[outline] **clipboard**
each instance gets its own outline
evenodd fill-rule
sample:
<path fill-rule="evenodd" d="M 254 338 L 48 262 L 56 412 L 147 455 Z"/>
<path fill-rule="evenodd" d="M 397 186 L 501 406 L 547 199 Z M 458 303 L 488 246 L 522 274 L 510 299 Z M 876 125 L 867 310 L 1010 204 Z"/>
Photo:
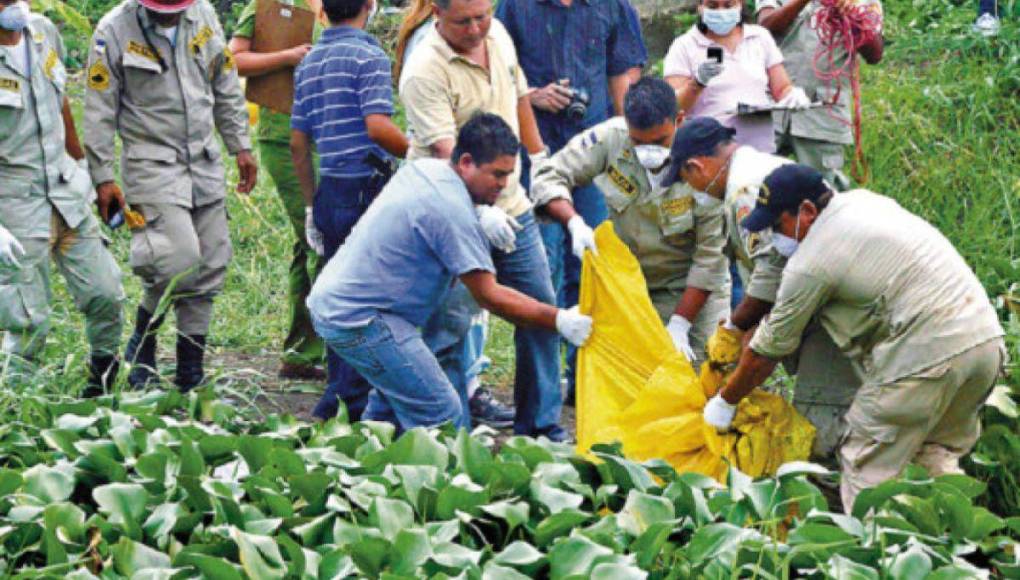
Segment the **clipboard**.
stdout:
<path fill-rule="evenodd" d="M 310 10 L 282 3 L 276 0 L 258 0 L 256 9 L 255 26 L 251 50 L 260 53 L 280 51 L 311 42 L 317 15 Z M 294 69 L 290 67 L 247 79 L 245 95 L 247 100 L 281 113 L 290 114 L 292 109 L 294 94 Z"/>
<path fill-rule="evenodd" d="M 776 111 L 791 111 L 796 109 L 778 106 L 774 104 L 754 105 L 743 103 L 739 103 L 735 110 L 726 111 L 726 114 L 741 116 L 767 116 Z M 813 102 L 807 109 L 814 109 L 827 106 L 822 102 Z"/>

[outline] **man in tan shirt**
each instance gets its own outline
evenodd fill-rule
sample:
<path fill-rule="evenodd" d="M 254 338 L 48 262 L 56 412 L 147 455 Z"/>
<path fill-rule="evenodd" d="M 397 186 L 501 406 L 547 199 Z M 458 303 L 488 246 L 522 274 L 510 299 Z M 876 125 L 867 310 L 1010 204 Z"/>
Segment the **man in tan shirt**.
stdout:
<path fill-rule="evenodd" d="M 435 7 L 436 24 L 407 61 L 399 91 L 413 135 L 408 159 L 429 157 L 450 158 L 457 131 L 478 112 L 494 113 L 506 121 L 527 149 L 536 169 L 548 156 L 540 137 L 528 97 L 527 81 L 519 65 L 512 40 L 499 22 L 493 20 L 491 0 L 437 0 Z M 520 162 L 494 206 L 477 206 L 478 217 L 491 245 L 499 281 L 544 303 L 556 304 L 548 264 L 530 201 L 519 184 Z M 542 329 L 518 327 L 515 332 L 516 362 L 514 431 L 519 434 L 542 435 L 561 441 L 567 435 L 558 424 L 561 409 L 559 340 L 554 332 Z M 458 287 L 425 328 L 425 340 L 438 356 L 456 389 L 465 392 L 466 370 L 475 361 L 467 359 L 463 343 L 476 307 L 463 287 Z"/>
<path fill-rule="evenodd" d="M 1004 332 L 982 285 L 952 245 L 938 230 L 891 199 L 863 189 L 835 196 L 815 169 L 802 165 L 785 165 L 767 176 L 754 210 L 742 225 L 753 232 L 772 227 L 774 247 L 789 258 L 771 314 L 758 328 L 724 389 L 705 406 L 705 421 L 718 428 L 728 428 L 739 400 L 769 377 L 779 359 L 794 353 L 809 322 L 816 317 L 839 349 L 850 358 L 863 382 L 847 414 L 848 429 L 838 453 L 842 471 L 841 493 L 844 509 L 851 510 L 858 492 L 895 476 L 912 460 L 933 474 L 961 473 L 957 460 L 972 448 L 980 433 L 978 413 L 1005 362 Z"/>

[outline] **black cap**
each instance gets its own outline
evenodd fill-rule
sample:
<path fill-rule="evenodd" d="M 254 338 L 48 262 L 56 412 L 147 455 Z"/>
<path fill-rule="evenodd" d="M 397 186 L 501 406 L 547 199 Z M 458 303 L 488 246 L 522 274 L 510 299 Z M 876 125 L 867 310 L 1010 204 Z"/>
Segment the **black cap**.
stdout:
<path fill-rule="evenodd" d="M 661 184 L 667 187 L 679 180 L 679 171 L 692 157 L 713 155 L 719 144 L 733 139 L 736 133 L 735 129 L 725 127 L 715 119 L 710 117 L 697 117 L 684 122 L 676 131 L 671 149 L 671 162 Z"/>
<path fill-rule="evenodd" d="M 760 189 L 755 208 L 741 224 L 744 228 L 752 232 L 757 232 L 774 225 L 783 211 L 795 211 L 804 200 L 815 202 L 830 189 L 819 172 L 811 167 L 799 164 L 786 164 L 772 171 L 765 179 Z"/>

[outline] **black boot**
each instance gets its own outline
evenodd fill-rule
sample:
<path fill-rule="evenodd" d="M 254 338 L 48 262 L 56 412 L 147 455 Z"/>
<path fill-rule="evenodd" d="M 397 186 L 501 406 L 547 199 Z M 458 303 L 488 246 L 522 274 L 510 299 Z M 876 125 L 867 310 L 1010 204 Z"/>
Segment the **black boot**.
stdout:
<path fill-rule="evenodd" d="M 127 344 L 124 360 L 132 365 L 128 380 L 132 388 L 142 389 L 159 380 L 156 365 L 157 332 L 163 321 L 162 316 L 154 320 L 151 314 L 139 305 L 137 312 L 135 329 Z"/>
<path fill-rule="evenodd" d="M 88 370 L 89 376 L 87 385 L 83 395 L 86 397 L 92 397 L 101 395 L 109 391 L 115 382 L 119 369 L 119 362 L 115 356 L 111 355 L 92 355 Z"/>
<path fill-rule="evenodd" d="M 199 385 L 204 380 L 203 362 L 206 343 L 206 335 L 179 335 L 177 343 L 177 367 L 175 383 L 181 392 L 185 393 Z"/>

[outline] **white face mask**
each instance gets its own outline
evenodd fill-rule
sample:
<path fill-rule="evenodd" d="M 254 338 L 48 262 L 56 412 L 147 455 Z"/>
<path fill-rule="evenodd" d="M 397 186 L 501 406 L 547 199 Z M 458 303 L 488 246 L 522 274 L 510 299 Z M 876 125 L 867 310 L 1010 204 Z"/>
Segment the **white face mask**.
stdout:
<path fill-rule="evenodd" d="M 708 29 L 717 35 L 724 36 L 728 34 L 740 23 L 741 17 L 741 9 L 738 7 L 727 9 L 711 9 L 707 8 L 703 9 L 701 17 L 702 21 Z"/>
<path fill-rule="evenodd" d="M 795 237 L 791 238 L 773 230 L 772 241 L 773 246 L 779 254 L 787 258 L 792 257 L 799 247 L 799 242 L 797 238 L 799 237 L 800 209 L 797 215 L 797 220 L 795 228 Z"/>
<path fill-rule="evenodd" d="M 693 194 L 695 201 L 698 205 L 706 207 L 715 207 L 722 203 L 722 200 L 715 197 L 707 193 L 699 191 L 695 191 Z"/>
<path fill-rule="evenodd" d="M 636 145 L 634 149 L 638 162 L 645 168 L 649 170 L 659 170 L 664 166 L 670 154 L 670 149 L 662 146 L 650 144 L 644 145 Z"/>

